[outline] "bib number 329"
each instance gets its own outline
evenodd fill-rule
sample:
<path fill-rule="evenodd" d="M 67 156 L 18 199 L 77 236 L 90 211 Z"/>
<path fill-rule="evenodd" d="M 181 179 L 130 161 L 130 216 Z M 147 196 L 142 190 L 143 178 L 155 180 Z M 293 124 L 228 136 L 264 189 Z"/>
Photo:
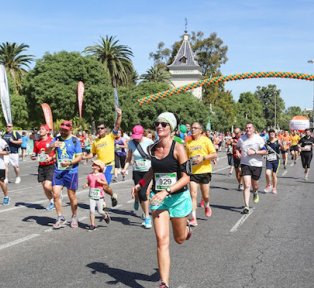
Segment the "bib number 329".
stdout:
<path fill-rule="evenodd" d="M 169 187 L 177 182 L 177 173 L 173 172 L 175 173 L 155 173 L 155 189 L 156 191 L 160 191 L 165 189 Z"/>

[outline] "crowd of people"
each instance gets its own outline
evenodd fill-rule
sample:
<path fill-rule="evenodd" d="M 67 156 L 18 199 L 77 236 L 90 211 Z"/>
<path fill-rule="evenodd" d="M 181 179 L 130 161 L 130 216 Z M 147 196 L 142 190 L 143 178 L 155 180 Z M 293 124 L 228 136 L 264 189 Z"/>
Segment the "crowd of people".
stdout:
<path fill-rule="evenodd" d="M 23 161 L 27 156 L 28 142 L 33 140 L 33 150 L 30 156 L 32 160 L 38 161 L 38 179 L 48 200 L 47 211 L 55 210 L 57 215 L 53 228 L 58 229 L 68 224 L 73 228 L 78 228 L 77 212 L 78 208 L 76 193 L 79 187 L 78 178 L 79 163 L 87 164 L 91 160 L 91 171 L 82 187 L 89 189 L 90 218 L 89 232 L 96 229 L 95 218 L 96 209 L 106 222 L 110 224 L 110 216 L 106 208 L 105 195 L 110 195 L 112 208 L 118 204 L 117 195 L 110 186 L 111 182 L 124 181 L 131 165 L 134 185 L 131 189 L 131 194 L 134 199 L 134 210 L 143 209 L 143 226 L 147 229 L 154 227 L 157 244 L 157 258 L 161 282 L 159 288 L 169 288 L 170 276 L 170 222 L 172 227 L 174 240 L 180 244 L 192 236 L 192 227 L 197 226 L 197 206 L 203 207 L 205 217 L 211 217 L 213 212 L 210 206 L 210 188 L 213 167 L 217 162 L 218 152 L 225 149 L 229 166 L 228 175 L 232 176 L 234 171 L 237 183 L 237 189 L 243 191 L 243 214 L 250 214 L 250 196 L 255 203 L 259 203 L 259 181 L 264 163 L 266 167 L 265 172 L 266 182 L 265 193 L 278 193 L 277 174 L 281 161 L 285 170 L 291 157 L 291 166 L 296 165 L 299 156 L 304 172 L 304 179 L 308 180 L 314 145 L 314 140 L 311 130 L 307 129 L 301 134 L 297 131 L 277 131 L 273 130 L 257 132 L 253 123 L 247 123 L 243 132 L 237 127 L 232 132 L 220 133 L 207 131 L 198 120 L 190 124 L 179 124 L 178 118 L 173 113 L 167 112 L 161 113 L 154 122 L 155 131 L 148 129 L 139 124 L 134 126 L 129 136 L 120 129 L 122 118 L 122 111 L 116 107 L 117 118 L 112 130 L 100 122 L 97 126 L 97 135 L 93 137 L 87 130 L 74 135 L 71 120 L 63 120 L 57 135 L 53 136 L 48 125 L 42 124 L 37 132 L 29 137 L 23 131 L 22 135 L 15 131 L 11 123 L 7 124 L 6 131 L 0 139 L 0 185 L 4 194 L 3 205 L 10 205 L 8 186 L 8 165 L 11 164 L 16 174 L 15 183 L 20 184 L 19 156 Z M 70 203 L 72 216 L 69 222 L 65 219 L 62 209 L 62 188 L 66 188 Z M 197 203 L 199 189 L 201 193 L 201 202 Z"/>

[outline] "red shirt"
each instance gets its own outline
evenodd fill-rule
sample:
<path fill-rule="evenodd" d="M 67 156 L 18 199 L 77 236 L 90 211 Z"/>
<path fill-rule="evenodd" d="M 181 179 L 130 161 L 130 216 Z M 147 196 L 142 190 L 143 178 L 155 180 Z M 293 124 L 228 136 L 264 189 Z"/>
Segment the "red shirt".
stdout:
<path fill-rule="evenodd" d="M 46 147 L 47 149 L 50 143 L 53 140 L 49 135 L 46 140 L 40 139 L 40 140 L 35 142 L 33 152 L 38 155 L 39 154 L 46 151 Z M 42 166 L 46 166 L 51 165 L 55 163 L 55 160 L 51 160 L 53 161 L 45 162 L 39 162 L 39 165 Z M 55 155 L 55 151 L 53 149 L 49 156 L 52 157 Z"/>

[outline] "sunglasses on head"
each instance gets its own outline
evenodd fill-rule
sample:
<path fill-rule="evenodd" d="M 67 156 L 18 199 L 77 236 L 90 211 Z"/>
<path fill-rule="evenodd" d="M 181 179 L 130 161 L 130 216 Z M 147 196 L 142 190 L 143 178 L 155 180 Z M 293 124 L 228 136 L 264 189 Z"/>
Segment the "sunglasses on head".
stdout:
<path fill-rule="evenodd" d="M 154 124 L 156 128 L 160 125 L 164 128 L 168 125 L 170 124 L 166 122 L 155 122 Z"/>
<path fill-rule="evenodd" d="M 71 127 L 71 124 L 63 124 L 65 123 L 61 124 L 61 128 L 62 126 Z"/>

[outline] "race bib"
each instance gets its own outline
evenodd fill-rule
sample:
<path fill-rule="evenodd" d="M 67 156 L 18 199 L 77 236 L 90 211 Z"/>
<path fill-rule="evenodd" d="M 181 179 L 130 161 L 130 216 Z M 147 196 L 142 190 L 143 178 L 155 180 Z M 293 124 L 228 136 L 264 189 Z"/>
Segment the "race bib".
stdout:
<path fill-rule="evenodd" d="M 266 155 L 266 159 L 269 161 L 276 161 L 277 159 L 277 155 L 275 153 L 271 153 L 271 154 Z"/>
<path fill-rule="evenodd" d="M 44 152 L 43 152 L 39 154 L 38 157 L 38 161 L 41 162 L 45 162 L 47 158 L 47 154 Z"/>
<path fill-rule="evenodd" d="M 311 151 L 311 147 L 312 149 L 311 145 L 306 145 L 303 147 L 303 151 Z"/>
<path fill-rule="evenodd" d="M 72 168 L 72 166 L 66 167 L 64 167 L 60 164 L 64 162 L 71 161 L 71 159 L 68 159 L 64 158 L 62 159 L 58 159 L 57 162 L 57 166 L 58 170 L 68 170 Z"/>
<path fill-rule="evenodd" d="M 139 160 L 135 160 L 134 162 L 135 170 L 140 171 L 146 171 L 147 169 L 145 161 L 146 161 L 145 159 L 141 159 Z"/>
<path fill-rule="evenodd" d="M 89 193 L 89 197 L 94 200 L 99 200 L 101 196 L 101 189 L 97 188 L 90 188 Z"/>
<path fill-rule="evenodd" d="M 156 191 L 160 191 L 165 189 L 169 187 L 177 182 L 177 173 L 175 172 L 171 173 L 155 173 L 155 189 Z"/>

